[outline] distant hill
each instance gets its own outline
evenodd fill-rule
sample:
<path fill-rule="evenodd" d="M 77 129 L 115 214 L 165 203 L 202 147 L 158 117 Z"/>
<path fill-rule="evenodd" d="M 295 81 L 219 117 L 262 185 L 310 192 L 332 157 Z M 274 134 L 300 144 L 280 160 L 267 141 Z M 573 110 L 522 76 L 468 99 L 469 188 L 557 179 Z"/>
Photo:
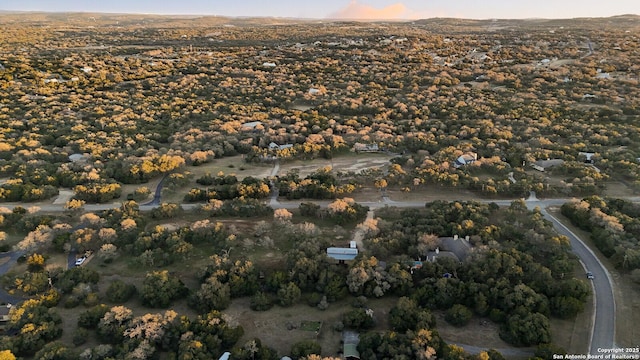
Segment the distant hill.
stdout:
<path fill-rule="evenodd" d="M 304 23 L 356 23 L 361 24 L 368 21 L 350 20 L 277 18 L 271 17 L 229 17 L 223 16 L 131 14 L 104 13 L 60 12 L 28 12 L 6 11 L 0 10 L 0 22 L 6 24 L 35 24 L 87 26 L 131 26 L 154 27 L 184 27 L 229 26 L 259 26 L 288 25 Z M 483 20 L 452 18 L 433 18 L 410 21 L 391 21 L 392 22 L 404 22 L 417 25 L 447 27 L 462 27 L 467 29 L 477 27 L 478 29 L 495 28 L 527 27 L 572 26 L 591 28 L 617 26 L 632 29 L 640 29 L 640 15 L 626 14 L 617 16 L 597 18 L 549 19 L 487 19 Z M 380 23 L 390 21 L 374 21 Z"/>
<path fill-rule="evenodd" d="M 219 26 L 223 25 L 242 26 L 293 24 L 312 21 L 314 20 L 265 17 L 236 17 L 188 15 L 167 15 L 100 13 L 88 13 L 66 12 L 55 13 L 47 12 L 18 12 L 0 11 L 0 18 L 2 23 L 30 24 L 61 24 L 81 26 L 121 26 L 144 25 L 154 27 L 180 27 Z"/>

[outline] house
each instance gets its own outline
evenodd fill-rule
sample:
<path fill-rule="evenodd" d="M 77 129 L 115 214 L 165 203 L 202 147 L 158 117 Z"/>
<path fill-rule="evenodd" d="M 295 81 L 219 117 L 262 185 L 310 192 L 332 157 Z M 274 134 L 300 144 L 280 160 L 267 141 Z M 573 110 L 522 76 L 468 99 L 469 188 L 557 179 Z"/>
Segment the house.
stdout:
<path fill-rule="evenodd" d="M 253 121 L 251 122 L 243 123 L 241 126 L 241 130 L 255 130 L 258 125 L 262 125 L 263 123 L 260 121 Z"/>
<path fill-rule="evenodd" d="M 442 250 L 441 251 L 439 246 L 435 251 L 431 251 L 426 254 L 427 261 L 434 261 L 440 257 L 448 257 L 459 262 L 465 261 L 472 249 L 472 246 L 469 241 L 469 235 L 464 238 L 455 235 L 452 237 L 445 237 L 439 238 Z"/>
<path fill-rule="evenodd" d="M 269 145 L 269 149 L 272 150 L 282 150 L 293 147 L 293 144 L 289 144 L 279 145 L 273 142 L 272 141 Z"/>
<path fill-rule="evenodd" d="M 559 159 L 548 159 L 546 160 L 538 160 L 531 164 L 532 165 L 530 166 L 539 171 L 544 172 L 549 169 L 555 166 L 559 166 L 563 164 L 565 160 Z"/>
<path fill-rule="evenodd" d="M 8 322 L 10 319 L 10 318 L 9 314 L 12 307 L 12 305 L 11 304 L 8 304 L 0 306 L 0 324 Z"/>
<path fill-rule="evenodd" d="M 454 163 L 454 168 L 459 168 L 463 166 L 468 165 L 476 161 L 477 159 L 477 153 L 468 153 L 461 155 Z"/>
<path fill-rule="evenodd" d="M 357 332 L 349 331 L 343 331 L 343 358 L 346 360 L 360 360 L 360 355 L 357 349 L 357 345 L 359 344 L 359 335 Z"/>
<path fill-rule="evenodd" d="M 378 144 L 369 144 L 355 143 L 353 149 L 356 152 L 375 152 L 379 151 L 379 147 Z"/>
<path fill-rule="evenodd" d="M 87 162 L 89 158 L 89 155 L 87 154 L 74 153 L 74 154 L 69 155 L 69 161 L 74 163 L 83 162 Z"/>
<path fill-rule="evenodd" d="M 596 160 L 592 158 L 595 154 L 596 153 L 588 152 L 579 152 L 578 155 L 580 156 L 584 156 L 585 158 L 585 163 L 593 164 L 595 161 Z"/>
<path fill-rule="evenodd" d="M 352 261 L 357 257 L 358 253 L 358 248 L 346 248 L 334 247 L 330 247 L 326 249 L 327 253 L 327 257 L 340 261 L 341 263 L 345 261 Z"/>

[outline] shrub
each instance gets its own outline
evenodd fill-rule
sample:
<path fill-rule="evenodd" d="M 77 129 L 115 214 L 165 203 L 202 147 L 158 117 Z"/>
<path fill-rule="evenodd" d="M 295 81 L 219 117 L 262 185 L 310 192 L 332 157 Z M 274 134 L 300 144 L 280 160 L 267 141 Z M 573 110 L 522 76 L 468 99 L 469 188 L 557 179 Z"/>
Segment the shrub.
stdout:
<path fill-rule="evenodd" d="M 257 292 L 251 299 L 250 308 L 255 311 L 264 311 L 269 310 L 273 306 L 273 302 L 268 294 L 261 292 Z"/>
<path fill-rule="evenodd" d="M 121 280 L 114 280 L 109 286 L 106 292 L 106 296 L 109 301 L 116 303 L 123 303 L 127 301 L 136 293 L 136 289 L 135 285 L 126 283 Z"/>
<path fill-rule="evenodd" d="M 472 312 L 465 306 L 460 304 L 456 304 L 451 307 L 447 312 L 445 316 L 445 320 L 449 323 L 455 326 L 460 327 L 468 324 L 472 317 Z"/>

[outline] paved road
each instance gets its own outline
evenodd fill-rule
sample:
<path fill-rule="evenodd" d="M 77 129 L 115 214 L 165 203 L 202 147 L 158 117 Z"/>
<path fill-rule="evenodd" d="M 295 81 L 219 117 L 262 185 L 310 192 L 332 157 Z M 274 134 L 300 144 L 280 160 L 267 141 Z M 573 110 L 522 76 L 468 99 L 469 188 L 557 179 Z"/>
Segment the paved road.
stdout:
<path fill-rule="evenodd" d="M 580 259 L 585 271 L 591 271 L 595 278 L 591 280 L 594 297 L 595 309 L 592 321 L 592 332 L 589 347 L 590 354 L 594 355 L 599 354 L 598 349 L 609 349 L 614 348 L 615 338 L 615 300 L 612 281 L 609 273 L 590 248 L 585 245 L 583 241 L 544 209 L 541 212 L 546 219 L 552 222 L 557 232 L 568 237 L 571 243 L 572 250 Z"/>
<path fill-rule="evenodd" d="M 164 183 L 166 178 L 167 178 L 168 174 L 167 174 L 162 177 L 162 178 L 156 187 L 154 195 L 154 198 L 150 201 L 142 205 L 152 206 L 155 206 L 160 205 L 161 201 L 161 194 Z M 87 209 L 87 207 L 85 204 L 85 209 Z"/>
<path fill-rule="evenodd" d="M 11 251 L 13 252 L 0 253 L 0 258 L 4 259 L 7 258 L 7 259 L 0 267 L 0 275 L 4 274 L 12 268 L 15 264 L 18 258 L 24 254 L 20 251 Z M 0 287 L 0 303 L 11 304 L 17 304 L 23 301 L 24 299 L 13 296 L 6 292 L 4 288 Z"/>

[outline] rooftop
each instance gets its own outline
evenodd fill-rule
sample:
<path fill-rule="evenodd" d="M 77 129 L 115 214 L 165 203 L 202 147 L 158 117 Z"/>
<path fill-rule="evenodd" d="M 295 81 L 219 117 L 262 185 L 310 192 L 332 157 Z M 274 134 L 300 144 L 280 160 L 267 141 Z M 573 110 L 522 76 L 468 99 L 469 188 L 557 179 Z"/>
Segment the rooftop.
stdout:
<path fill-rule="evenodd" d="M 358 253 L 358 248 L 348 248 L 328 247 L 327 250 L 327 256 L 336 260 L 354 260 Z"/>

